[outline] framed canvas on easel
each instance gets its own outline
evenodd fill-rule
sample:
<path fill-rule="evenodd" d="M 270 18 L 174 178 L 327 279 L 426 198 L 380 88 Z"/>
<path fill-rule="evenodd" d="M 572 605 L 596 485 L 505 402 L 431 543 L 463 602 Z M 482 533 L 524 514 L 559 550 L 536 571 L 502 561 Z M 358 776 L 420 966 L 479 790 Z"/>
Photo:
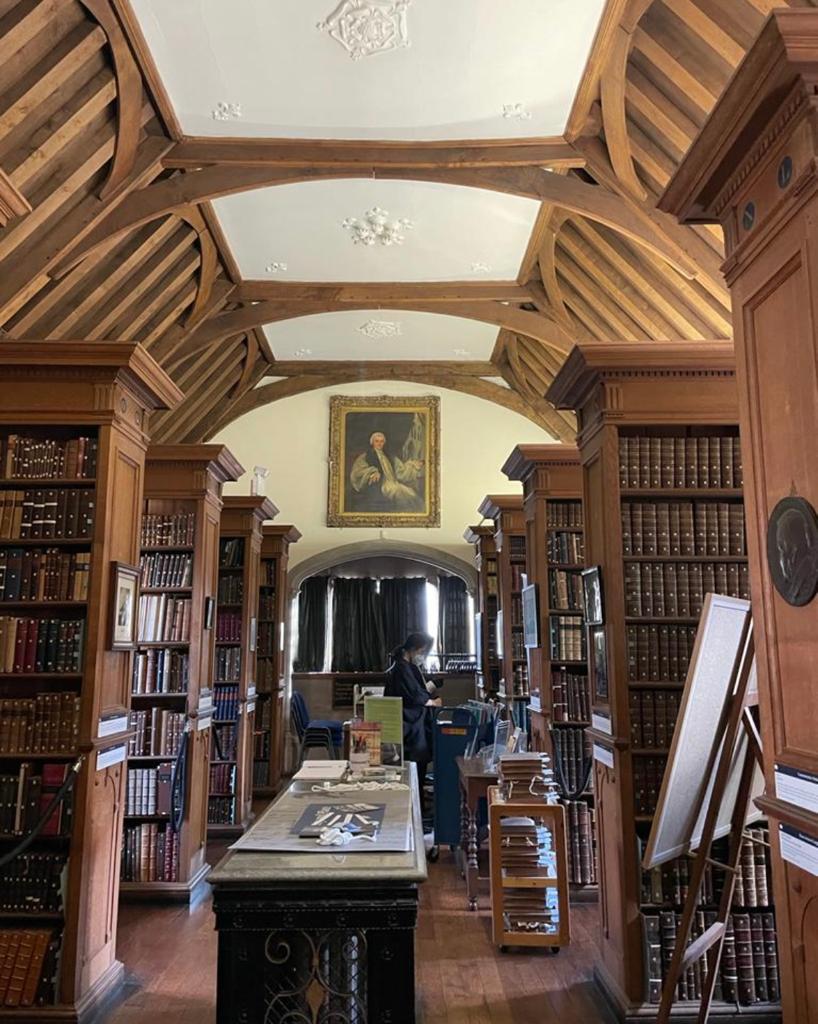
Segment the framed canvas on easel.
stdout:
<path fill-rule="evenodd" d="M 762 751 L 753 709 L 757 701 L 754 683 L 754 650 L 749 601 L 707 594 L 656 811 L 642 866 L 647 870 L 680 856 L 692 856 L 688 895 L 677 931 L 672 959 L 663 984 L 658 1024 L 668 1024 L 678 985 L 682 973 L 703 956 L 706 960 L 697 1024 L 708 1021 L 732 899 L 745 826 L 759 816 L 753 800 L 763 792 Z M 725 881 L 715 921 L 688 945 L 705 870 L 714 863 L 710 850 L 714 839 L 728 836 L 728 852 L 723 864 Z"/>

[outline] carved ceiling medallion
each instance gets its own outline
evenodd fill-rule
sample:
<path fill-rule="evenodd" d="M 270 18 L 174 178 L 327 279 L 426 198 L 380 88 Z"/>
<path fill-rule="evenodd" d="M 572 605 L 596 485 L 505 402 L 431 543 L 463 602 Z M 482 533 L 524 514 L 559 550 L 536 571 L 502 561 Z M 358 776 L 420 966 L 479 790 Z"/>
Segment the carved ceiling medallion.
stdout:
<path fill-rule="evenodd" d="M 343 228 L 350 232 L 354 244 L 358 245 L 371 246 L 379 245 L 387 247 L 394 245 L 401 245 L 405 239 L 403 231 L 413 228 L 413 223 L 405 218 L 400 218 L 389 221 L 389 212 L 375 205 L 366 212 L 362 220 L 354 217 L 346 218 L 342 223 Z"/>
<path fill-rule="evenodd" d="M 242 111 L 241 104 L 224 101 L 220 101 L 211 112 L 211 117 L 215 120 L 224 121 L 241 119 L 242 115 Z"/>
<path fill-rule="evenodd" d="M 317 24 L 318 30 L 325 31 L 345 48 L 353 60 L 359 60 L 364 57 L 409 46 L 407 23 L 407 10 L 412 0 L 341 0 L 333 12 L 325 19 Z"/>
<path fill-rule="evenodd" d="M 517 103 L 503 104 L 502 111 L 502 117 L 506 119 L 529 120 L 532 118 L 532 113 L 525 108 L 522 103 L 518 102 Z"/>
<path fill-rule="evenodd" d="M 401 323 L 397 322 L 371 319 L 359 327 L 358 331 L 368 337 L 373 339 L 378 338 L 397 337 L 402 335 Z"/>
<path fill-rule="evenodd" d="M 286 272 L 288 269 L 288 264 L 283 261 L 273 261 L 266 265 L 265 269 L 267 273 L 273 273 Z"/>

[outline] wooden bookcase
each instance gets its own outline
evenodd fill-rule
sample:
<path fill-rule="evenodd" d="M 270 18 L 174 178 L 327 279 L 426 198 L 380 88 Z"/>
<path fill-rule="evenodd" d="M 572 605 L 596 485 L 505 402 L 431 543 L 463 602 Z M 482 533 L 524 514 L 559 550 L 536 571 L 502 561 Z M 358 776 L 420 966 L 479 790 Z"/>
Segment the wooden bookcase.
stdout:
<path fill-rule="evenodd" d="M 484 518 L 493 520 L 497 565 L 498 600 L 496 632 L 500 674 L 497 696 L 509 706 L 514 722 L 527 732 L 528 726 L 527 706 L 529 697 L 527 660 L 523 643 L 522 608 L 522 577 L 526 570 L 526 534 L 521 495 L 488 495 L 477 509 Z"/>
<path fill-rule="evenodd" d="M 223 483 L 237 480 L 244 471 L 229 451 L 222 445 L 154 445 L 147 450 L 141 546 L 142 600 L 153 611 L 162 600 L 168 610 L 178 600 L 189 602 L 188 631 L 177 643 L 139 642 L 135 656 L 131 693 L 132 725 L 139 728 L 133 742 L 139 752 L 128 760 L 129 769 L 167 772 L 180 743 L 179 728 L 187 730 L 186 793 L 182 823 L 174 836 L 169 825 L 155 814 L 140 815 L 136 806 L 126 812 L 121 895 L 125 898 L 187 900 L 209 869 L 205 856 L 212 705 L 211 688 L 215 629 L 204 629 L 205 603 L 215 601 Z M 177 741 L 168 743 L 168 734 L 175 729 Z"/>
<path fill-rule="evenodd" d="M 262 529 L 261 565 L 259 577 L 259 605 L 256 687 L 257 698 L 254 737 L 253 793 L 260 796 L 274 795 L 278 791 L 282 775 L 285 740 L 286 677 L 289 658 L 289 642 L 290 634 L 288 617 L 289 599 L 287 583 L 290 546 L 301 538 L 300 532 L 292 525 L 265 524 Z"/>
<path fill-rule="evenodd" d="M 467 527 L 463 538 L 474 547 L 474 560 L 478 573 L 475 613 L 478 693 L 481 699 L 495 694 L 499 691 L 500 668 L 497 652 L 497 620 L 498 598 L 497 559 L 493 526 L 478 525 Z"/>
<path fill-rule="evenodd" d="M 585 566 L 582 479 L 579 453 L 574 445 L 517 445 L 502 468 L 508 479 L 523 483 L 523 508 L 526 527 L 526 570 L 528 581 L 537 585 L 540 645 L 527 650 L 530 683 L 529 722 L 532 749 L 546 751 L 561 767 L 560 776 L 565 784 L 569 861 L 569 877 L 573 898 L 596 894 L 596 826 L 592 785 L 584 785 L 591 745 L 584 733 L 590 725 L 590 696 L 580 570 Z M 560 634 L 571 644 L 577 651 L 560 649 Z"/>
<path fill-rule="evenodd" d="M 576 346 L 546 395 L 555 406 L 577 411 L 585 506 L 594 513 L 586 518 L 586 561 L 601 566 L 605 623 L 598 634 L 607 669 L 597 660 L 594 630 L 589 630 L 589 658 L 592 680 L 592 727 L 599 840 L 600 905 L 602 922 L 601 955 L 596 974 L 623 1020 L 642 1020 L 656 1013 L 661 977 L 661 937 L 651 930 L 660 913 L 678 911 L 678 903 L 644 904 L 640 846 L 647 837 L 672 733 L 674 706 L 680 696 L 704 591 L 713 589 L 739 596 L 748 587 L 746 558 L 742 552 L 743 516 L 737 398 L 732 344 L 705 341 L 689 343 L 583 343 Z M 764 1001 L 750 1005 L 716 1002 L 710 1019 L 779 1020 L 780 1008 Z M 695 1002 L 676 1008 L 682 1019 L 695 1019 Z"/>
<path fill-rule="evenodd" d="M 814 441 L 818 428 L 818 328 L 813 297 L 816 289 L 815 220 L 818 208 L 814 71 L 818 45 L 818 11 L 778 10 L 772 14 L 687 155 L 660 204 L 684 221 L 722 223 L 727 255 L 725 270 L 732 301 L 741 432 L 745 439 L 745 491 L 760 708 L 765 761 L 766 792 L 759 804 L 769 817 L 778 932 L 783 1014 L 787 1021 L 813 1021 L 818 1011 L 818 874 L 805 868 L 799 857 L 818 842 L 818 814 L 805 796 L 818 782 L 818 692 L 814 679 L 818 653 L 815 598 L 801 607 L 787 603 L 774 586 L 766 548 L 771 513 L 779 501 L 795 495 L 818 507 L 818 459 Z M 800 794 L 786 783 L 798 771 L 804 787 Z M 801 548 L 798 568 L 815 557 Z"/>
<path fill-rule="evenodd" d="M 4 397 L 0 409 L 0 437 L 6 444 L 10 434 L 62 444 L 85 436 L 85 479 L 66 472 L 52 478 L 44 477 L 42 461 L 7 472 L 0 461 L 0 498 L 27 491 L 32 504 L 54 505 L 54 517 L 47 510 L 42 519 L 54 527 L 16 530 L 7 522 L 0 541 L 0 553 L 57 551 L 58 556 L 84 555 L 89 568 L 86 593 L 80 600 L 0 602 L 0 615 L 81 621 L 82 645 L 76 655 L 76 671 L 36 671 L 27 666 L 0 674 L 0 699 L 15 701 L 21 714 L 26 700 L 63 701 L 50 720 L 58 722 L 35 748 L 32 732 L 13 753 L 9 735 L 0 759 L 1 771 L 16 773 L 27 763 L 37 775 L 47 763 L 59 774 L 81 754 L 82 765 L 72 793 L 70 821 L 60 823 L 65 834 L 37 839 L 29 852 L 65 861 L 61 883 L 46 911 L 27 913 L 0 911 L 0 929 L 14 942 L 17 929 L 38 929 L 48 947 L 45 963 L 25 979 L 27 1001 L 33 996 L 35 1005 L 0 1007 L 0 1021 L 79 1021 L 89 1018 L 110 1000 L 123 978 L 123 967 L 115 958 L 119 872 L 130 693 L 130 650 L 112 650 L 112 562 L 137 563 L 148 415 L 154 410 L 176 406 L 183 395 L 142 347 L 122 342 L 50 342 L 5 340 L 0 347 L 0 373 Z M 8 850 L 20 837 L 2 836 L 0 849 Z M 77 529 L 65 528 L 66 514 L 78 525 Z M 42 727 L 46 719 L 42 706 L 36 718 Z M 97 446 L 93 460 L 89 459 L 90 445 Z"/>
<path fill-rule="evenodd" d="M 276 517 L 278 510 L 265 496 L 231 496 L 224 497 L 220 531 L 214 677 L 214 735 L 211 750 L 210 782 L 208 814 L 208 835 L 228 836 L 242 833 L 251 818 L 255 711 L 256 707 L 256 652 L 258 632 L 259 580 L 263 522 Z"/>

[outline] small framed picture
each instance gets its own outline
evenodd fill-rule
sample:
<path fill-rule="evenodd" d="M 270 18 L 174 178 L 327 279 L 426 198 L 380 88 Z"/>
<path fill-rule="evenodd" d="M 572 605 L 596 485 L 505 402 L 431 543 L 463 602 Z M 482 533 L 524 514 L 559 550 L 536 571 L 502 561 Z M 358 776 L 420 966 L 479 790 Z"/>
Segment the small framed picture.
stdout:
<path fill-rule="evenodd" d="M 597 625 L 589 628 L 590 651 L 594 682 L 594 692 L 597 699 L 607 702 L 609 698 L 605 626 Z"/>
<path fill-rule="evenodd" d="M 604 621 L 604 614 L 601 569 L 598 565 L 582 570 L 581 574 L 583 587 L 584 614 L 587 626 L 602 625 Z"/>
<path fill-rule="evenodd" d="M 525 648 L 536 648 L 540 647 L 539 624 L 539 613 L 538 590 L 536 582 L 523 587 L 521 592 L 524 642 Z"/>
<path fill-rule="evenodd" d="M 256 650 L 257 642 L 257 619 L 254 615 L 250 620 L 249 639 L 249 649 L 252 653 Z"/>
<path fill-rule="evenodd" d="M 214 627 L 215 609 L 215 599 L 211 596 L 206 596 L 205 598 L 203 624 L 203 629 L 210 630 Z"/>
<path fill-rule="evenodd" d="M 141 571 L 139 567 L 119 562 L 112 562 L 110 648 L 116 651 L 126 651 L 135 649 L 137 638 L 137 616 Z"/>

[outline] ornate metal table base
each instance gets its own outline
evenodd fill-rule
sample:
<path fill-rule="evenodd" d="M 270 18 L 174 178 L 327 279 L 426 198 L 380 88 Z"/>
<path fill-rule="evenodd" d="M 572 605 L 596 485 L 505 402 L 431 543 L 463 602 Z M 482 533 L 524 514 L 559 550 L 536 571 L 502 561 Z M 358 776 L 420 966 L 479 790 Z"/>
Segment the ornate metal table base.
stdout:
<path fill-rule="evenodd" d="M 321 885 L 308 890 L 271 888 L 253 891 L 215 888 L 214 901 L 219 939 L 217 1024 L 407 1024 L 414 1020 L 414 932 L 417 916 L 417 887 L 412 885 L 370 889 L 346 886 L 342 892 Z"/>

